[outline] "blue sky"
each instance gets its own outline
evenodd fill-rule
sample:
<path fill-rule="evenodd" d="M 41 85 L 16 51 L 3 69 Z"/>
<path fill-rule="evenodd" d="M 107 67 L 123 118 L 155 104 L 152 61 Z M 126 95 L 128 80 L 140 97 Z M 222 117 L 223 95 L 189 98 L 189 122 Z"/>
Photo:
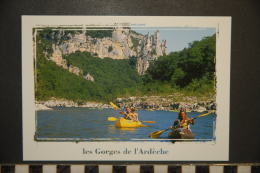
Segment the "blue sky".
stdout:
<path fill-rule="evenodd" d="M 177 51 L 179 51 L 186 47 L 188 47 L 188 44 L 196 40 L 200 40 L 203 38 L 207 36 L 210 36 L 217 32 L 215 28 L 203 28 L 179 27 L 181 28 L 174 27 L 168 28 L 170 27 L 164 28 L 158 28 L 152 27 L 154 28 L 142 28 L 144 29 L 136 28 L 131 28 L 134 30 L 139 33 L 143 34 L 147 34 L 148 32 L 151 34 L 152 34 L 157 30 L 161 31 L 160 32 L 160 39 L 163 40 L 167 40 L 167 53 Z"/>

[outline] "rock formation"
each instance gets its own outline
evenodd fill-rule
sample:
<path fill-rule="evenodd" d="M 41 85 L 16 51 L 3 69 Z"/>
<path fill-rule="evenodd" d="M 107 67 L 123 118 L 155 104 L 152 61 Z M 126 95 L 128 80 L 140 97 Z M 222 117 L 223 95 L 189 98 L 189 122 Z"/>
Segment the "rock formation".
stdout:
<path fill-rule="evenodd" d="M 72 65 L 68 65 L 66 59 L 63 59 L 62 56 L 63 55 L 61 51 L 58 46 L 53 44 L 52 46 L 53 52 L 49 59 L 54 62 L 59 66 L 65 68 L 63 69 L 67 69 L 70 72 L 75 74 L 79 76 L 81 73 L 82 75 L 82 70 L 77 67 L 76 67 Z"/>
<path fill-rule="evenodd" d="M 94 82 L 94 77 L 92 76 L 88 73 L 88 74 L 84 76 L 85 79 L 90 81 Z"/>
<path fill-rule="evenodd" d="M 165 54 L 166 54 L 166 41 L 160 41 L 160 36 L 158 31 L 151 35 L 149 33 L 146 35 L 139 34 L 132 30 L 125 28 L 114 28 L 112 32 L 112 37 L 97 38 L 93 38 L 88 34 L 89 30 L 82 31 L 75 34 L 67 33 L 62 30 L 59 31 L 58 37 L 61 38 L 65 36 L 67 39 L 63 41 L 60 41 L 52 45 L 53 52 L 49 59 L 56 63 L 57 65 L 62 67 L 79 76 L 83 72 L 78 67 L 68 66 L 66 61 L 62 56 L 73 53 L 77 51 L 84 52 L 90 52 L 97 55 L 99 58 L 109 57 L 113 59 L 127 59 L 133 56 L 137 57 L 136 67 L 139 74 L 143 75 L 146 71 L 149 66 L 150 61 L 152 61 Z M 90 78 L 85 76 L 85 79 L 89 80 Z"/>

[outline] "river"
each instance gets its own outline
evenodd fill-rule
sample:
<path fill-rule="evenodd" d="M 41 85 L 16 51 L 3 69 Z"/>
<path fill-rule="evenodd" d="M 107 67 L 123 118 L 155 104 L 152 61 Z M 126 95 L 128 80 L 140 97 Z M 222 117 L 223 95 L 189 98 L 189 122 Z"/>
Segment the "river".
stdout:
<path fill-rule="evenodd" d="M 138 112 L 140 121 L 157 121 L 153 124 L 143 123 L 149 127 L 129 128 L 118 128 L 114 126 L 115 122 L 107 121 L 107 117 L 113 116 L 116 117 L 120 117 L 120 114 L 116 111 L 112 109 L 101 109 L 79 108 L 55 108 L 52 110 L 37 111 L 36 116 L 37 117 L 36 126 L 37 131 L 36 138 L 39 140 L 105 140 L 126 141 L 140 139 L 149 139 L 148 135 L 152 132 L 165 129 L 172 125 L 173 121 L 177 118 L 178 114 L 177 112 L 163 111 L 155 111 L 139 110 Z M 195 124 L 191 125 L 191 129 L 195 136 L 195 139 L 214 139 L 214 130 L 216 118 L 216 114 L 211 114 L 197 119 L 196 118 Z M 190 118 L 200 114 L 202 114 L 197 112 L 192 112 L 187 114 Z M 167 138 L 167 131 L 160 136 L 161 140 Z"/>

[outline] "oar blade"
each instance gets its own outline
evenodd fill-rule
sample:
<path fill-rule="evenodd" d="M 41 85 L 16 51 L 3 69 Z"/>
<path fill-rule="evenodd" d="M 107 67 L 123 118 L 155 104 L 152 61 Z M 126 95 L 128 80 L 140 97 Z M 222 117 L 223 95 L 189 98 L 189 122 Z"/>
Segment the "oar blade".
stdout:
<path fill-rule="evenodd" d="M 159 130 L 161 131 L 156 131 L 149 134 L 149 137 L 154 138 L 158 138 L 162 133 L 166 131 L 167 130 Z"/>
<path fill-rule="evenodd" d="M 115 117 L 108 117 L 107 120 L 110 121 L 114 121 L 119 120 Z"/>
<path fill-rule="evenodd" d="M 152 126 L 141 124 L 140 127 L 150 127 Z"/>
<path fill-rule="evenodd" d="M 157 123 L 154 121 L 144 121 L 142 122 L 149 123 Z"/>
<path fill-rule="evenodd" d="M 110 102 L 110 105 L 114 108 L 112 109 L 119 110 L 120 108 L 112 102 Z"/>

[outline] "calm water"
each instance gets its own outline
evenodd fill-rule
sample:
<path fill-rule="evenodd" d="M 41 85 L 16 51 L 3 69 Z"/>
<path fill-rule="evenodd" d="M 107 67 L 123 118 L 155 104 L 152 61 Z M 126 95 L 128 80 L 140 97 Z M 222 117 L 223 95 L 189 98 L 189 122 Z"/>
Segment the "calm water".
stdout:
<path fill-rule="evenodd" d="M 172 125 L 173 121 L 178 117 L 177 112 L 161 111 L 148 111 L 142 110 L 138 111 L 140 121 L 156 121 L 155 124 L 144 123 L 145 125 L 149 125 L 149 127 L 131 128 L 121 129 L 123 128 L 116 128 L 114 124 L 116 122 L 107 121 L 107 117 L 112 116 L 116 117 L 120 117 L 119 112 L 112 109 L 103 109 L 103 110 L 84 108 L 63 108 L 61 109 L 56 109 L 49 111 L 37 111 L 37 138 L 64 138 L 103 139 L 121 140 L 138 139 L 148 139 L 149 133 L 159 130 L 165 129 Z M 214 135 L 214 123 L 217 115 L 212 114 L 195 120 L 195 125 L 191 125 L 192 132 L 194 133 L 196 139 L 212 139 Z M 193 117 L 202 113 L 188 113 L 188 117 Z M 167 138 L 167 131 L 161 135 L 161 138 Z"/>

